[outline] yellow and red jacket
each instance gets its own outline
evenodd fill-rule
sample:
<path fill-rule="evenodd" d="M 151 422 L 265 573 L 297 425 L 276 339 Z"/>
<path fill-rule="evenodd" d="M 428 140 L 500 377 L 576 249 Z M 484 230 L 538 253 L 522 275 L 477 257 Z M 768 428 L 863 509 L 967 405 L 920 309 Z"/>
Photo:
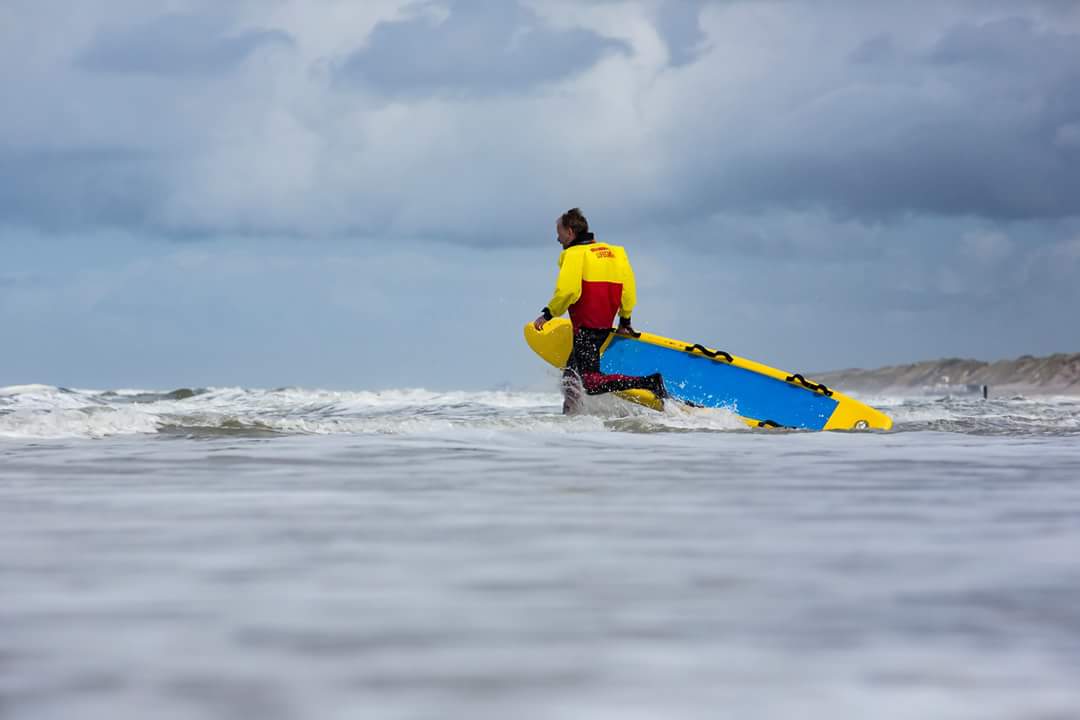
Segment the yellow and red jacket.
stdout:
<path fill-rule="evenodd" d="M 560 270 L 554 294 L 544 311 L 545 316 L 558 317 L 568 310 L 574 329 L 583 328 L 606 329 L 611 327 L 616 313 L 628 320 L 636 303 L 636 288 L 634 274 L 624 248 L 602 242 L 590 242 L 570 246 L 563 251 L 559 259 Z"/>

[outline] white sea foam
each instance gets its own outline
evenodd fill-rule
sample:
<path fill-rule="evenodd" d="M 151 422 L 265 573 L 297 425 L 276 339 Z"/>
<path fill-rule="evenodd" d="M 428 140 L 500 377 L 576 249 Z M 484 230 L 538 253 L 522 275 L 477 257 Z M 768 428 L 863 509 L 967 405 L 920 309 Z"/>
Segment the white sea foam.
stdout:
<path fill-rule="evenodd" d="M 117 391 L 71 390 L 39 385 L 0 388 L 0 437 L 30 438 L 98 437 L 177 430 L 258 431 L 301 434 L 441 432 L 470 427 L 526 431 L 549 426 L 551 430 L 577 427 L 584 423 L 603 429 L 593 418 L 581 418 L 574 422 L 554 422 L 562 402 L 558 394 L 462 391 L 440 392 L 418 389 L 350 392 L 296 389 L 258 390 L 239 388 L 214 388 L 193 395 L 130 389 Z"/>
<path fill-rule="evenodd" d="M 609 396 L 587 397 L 581 414 L 567 418 L 561 415 L 561 397 L 558 393 L 495 391 L 436 391 L 414 388 L 373 391 L 339 391 L 301 388 L 257 389 L 233 387 L 178 391 L 127 389 L 107 391 L 84 389 L 75 390 L 42 385 L 0 387 L 0 438 L 62 438 L 169 433 L 386 434 L 450 433 L 476 429 L 515 432 L 568 432 L 597 431 L 636 432 L 747 431 L 745 424 L 730 411 L 694 408 L 672 403 L 661 413 Z M 894 418 L 896 431 L 928 430 L 983 434 L 1055 434 L 1080 432 L 1080 402 L 1075 398 L 952 399 L 879 397 L 866 399 Z"/>

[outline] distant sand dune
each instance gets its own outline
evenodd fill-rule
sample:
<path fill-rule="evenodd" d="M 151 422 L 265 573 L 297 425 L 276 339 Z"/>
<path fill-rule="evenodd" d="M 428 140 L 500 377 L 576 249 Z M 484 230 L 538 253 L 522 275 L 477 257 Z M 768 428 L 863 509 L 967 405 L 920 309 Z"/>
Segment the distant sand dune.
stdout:
<path fill-rule="evenodd" d="M 952 358 L 874 369 L 849 369 L 816 374 L 815 379 L 840 388 L 863 392 L 908 391 L 916 390 L 945 392 L 956 391 L 976 392 L 983 385 L 988 386 L 992 395 L 1013 394 L 1040 395 L 1080 395 L 1080 352 L 1038 358 L 1027 355 L 1014 359 L 990 363 L 976 360 Z"/>

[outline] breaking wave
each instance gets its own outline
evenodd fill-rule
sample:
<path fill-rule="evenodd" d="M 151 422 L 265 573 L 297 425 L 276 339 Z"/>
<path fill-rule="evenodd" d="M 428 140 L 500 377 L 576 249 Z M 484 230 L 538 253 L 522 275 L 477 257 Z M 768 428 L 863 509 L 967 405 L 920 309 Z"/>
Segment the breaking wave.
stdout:
<path fill-rule="evenodd" d="M 179 435 L 189 437 L 232 435 L 261 436 L 312 434 L 412 434 L 466 431 L 563 432 L 748 432 L 746 426 L 733 414 L 724 410 L 689 408 L 673 404 L 660 414 L 610 396 L 590 398 L 584 412 L 567 418 L 561 414 L 561 398 L 557 393 L 497 391 L 477 392 L 413 389 L 349 392 L 287 388 L 270 390 L 235 388 L 183 388 L 165 392 L 133 389 L 80 390 L 41 385 L 25 385 L 0 388 L 0 438 L 95 438 L 130 435 Z M 1080 433 L 1080 397 L 1002 399 L 865 397 L 866 401 L 890 414 L 896 422 L 894 432 L 933 431 L 979 435 L 1056 435 Z"/>

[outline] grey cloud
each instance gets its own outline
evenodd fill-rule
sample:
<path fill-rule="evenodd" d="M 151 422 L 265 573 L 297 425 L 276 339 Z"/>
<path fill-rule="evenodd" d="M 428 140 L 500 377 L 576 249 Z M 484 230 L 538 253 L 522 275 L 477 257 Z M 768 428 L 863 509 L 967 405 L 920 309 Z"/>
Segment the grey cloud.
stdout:
<path fill-rule="evenodd" d="M 885 219 L 911 212 L 944 215 L 972 215 L 1007 220 L 1080 215 L 1080 159 L 1074 151 L 1071 159 L 1046 144 L 1045 140 L 1031 141 L 1027 147 L 1013 146 L 996 127 L 980 132 L 957 123 L 913 127 L 886 145 L 869 148 L 826 147 L 769 156 L 755 155 L 741 157 L 724 181 L 726 196 L 712 199 L 731 207 L 825 207 L 842 216 Z"/>
<path fill-rule="evenodd" d="M 1028 18 L 1015 17 L 978 24 L 957 25 L 946 32 L 928 55 L 932 62 L 948 65 L 967 64 L 983 71 L 988 69 L 999 70 L 1004 68 L 1030 72 L 1035 64 L 1052 73 L 1059 68 L 1067 69 L 1073 73 L 1080 72 L 1080 37 L 1051 31 L 1039 32 Z"/>
<path fill-rule="evenodd" d="M 388 95 L 440 92 L 479 94 L 524 92 L 541 83 L 557 80 L 592 66 L 607 52 L 631 53 L 626 43 L 603 38 L 584 30 L 556 30 L 545 25 L 530 9 L 511 1 L 494 3 L 483 0 L 461 0 L 448 7 L 449 14 L 444 20 L 423 12 L 411 19 L 380 23 L 373 31 L 365 46 L 348 57 L 338 74 L 344 81 L 369 85 Z"/>
<path fill-rule="evenodd" d="M 897 50 L 892 36 L 886 33 L 875 35 L 862 43 L 848 56 L 851 62 L 857 64 L 875 64 L 886 63 L 897 58 Z"/>
<path fill-rule="evenodd" d="M 56 230 L 100 225 L 143 226 L 161 191 L 152 159 L 144 153 L 118 148 L 93 149 L 43 150 L 0 150 L 0 165 L 5 171 L 0 177 L 0 215 L 6 222 L 23 223 Z"/>
<path fill-rule="evenodd" d="M 1038 30 L 1024 19 L 951 27 L 925 58 L 900 55 L 892 41 L 881 35 L 863 42 L 848 58 L 857 63 L 880 64 L 887 57 L 898 59 L 885 74 L 870 68 L 860 84 L 844 89 L 832 81 L 819 101 L 794 108 L 782 122 L 749 134 L 751 141 L 712 163 L 723 169 L 707 172 L 694 206 L 732 209 L 825 208 L 838 215 L 881 220 L 917 213 L 947 216 L 973 215 L 1002 221 L 1080 216 L 1080 149 L 1059 140 L 1080 117 L 1080 36 Z"/>
<path fill-rule="evenodd" d="M 708 0 L 667 0 L 661 4 L 656 17 L 656 28 L 668 47 L 671 66 L 680 67 L 696 61 L 705 51 L 707 37 L 700 26 L 700 16 L 703 9 L 708 4 Z"/>
<path fill-rule="evenodd" d="M 90 46 L 79 55 L 77 64 L 86 69 L 104 72 L 158 74 L 162 75 L 214 73 L 234 66 L 260 47 L 276 44 L 291 45 L 293 41 L 288 34 L 277 30 L 250 30 L 229 34 L 220 18 L 202 15 L 166 15 L 137 26 L 104 31 L 98 35 Z"/>
<path fill-rule="evenodd" d="M 261 46 L 287 41 L 283 32 L 233 32 L 251 22 L 202 15 L 168 16 L 137 28 L 101 33 L 81 58 L 83 66 L 118 72 L 207 73 L 183 78 L 129 78 L 34 63 L 40 75 L 17 80 L 29 100 L 0 118 L 0 135 L 18 138 L 19 151 L 0 144 L 0 211 L 2 218 L 45 228 L 108 225 L 195 236 L 216 233 L 344 234 L 374 226 L 395 234 L 437 236 L 461 243 L 497 242 L 472 230 L 464 208 L 482 198 L 501 243 L 532 243 L 534 220 L 576 203 L 607 217 L 606 228 L 622 232 L 658 217 L 697 220 L 714 216 L 810 211 L 872 223 L 913 216 L 976 217 L 999 221 L 1080 216 L 1080 38 L 1022 18 L 979 23 L 975 5 L 943 3 L 932 17 L 896 6 L 885 20 L 858 4 L 831 3 L 811 11 L 798 3 L 725 3 L 704 14 L 705 0 L 627 6 L 653 21 L 671 49 L 672 71 L 636 61 L 606 63 L 584 89 L 565 83 L 558 98 L 535 88 L 588 68 L 607 52 L 623 60 L 630 48 L 589 31 L 559 31 L 520 3 L 485 3 L 453 2 L 441 23 L 420 4 L 407 19 L 378 24 L 363 46 L 336 66 L 339 80 L 368 86 L 401 101 L 393 104 L 325 84 L 328 57 L 306 51 L 224 72 Z M 785 30 L 787 43 L 754 55 L 740 67 L 739 40 L 752 50 L 772 33 L 761 18 Z M 765 252 L 814 252 L 773 238 L 746 241 Z M 178 106 L 170 102 L 186 82 L 199 89 Z M 49 151 L 65 142 L 89 149 Z"/>

